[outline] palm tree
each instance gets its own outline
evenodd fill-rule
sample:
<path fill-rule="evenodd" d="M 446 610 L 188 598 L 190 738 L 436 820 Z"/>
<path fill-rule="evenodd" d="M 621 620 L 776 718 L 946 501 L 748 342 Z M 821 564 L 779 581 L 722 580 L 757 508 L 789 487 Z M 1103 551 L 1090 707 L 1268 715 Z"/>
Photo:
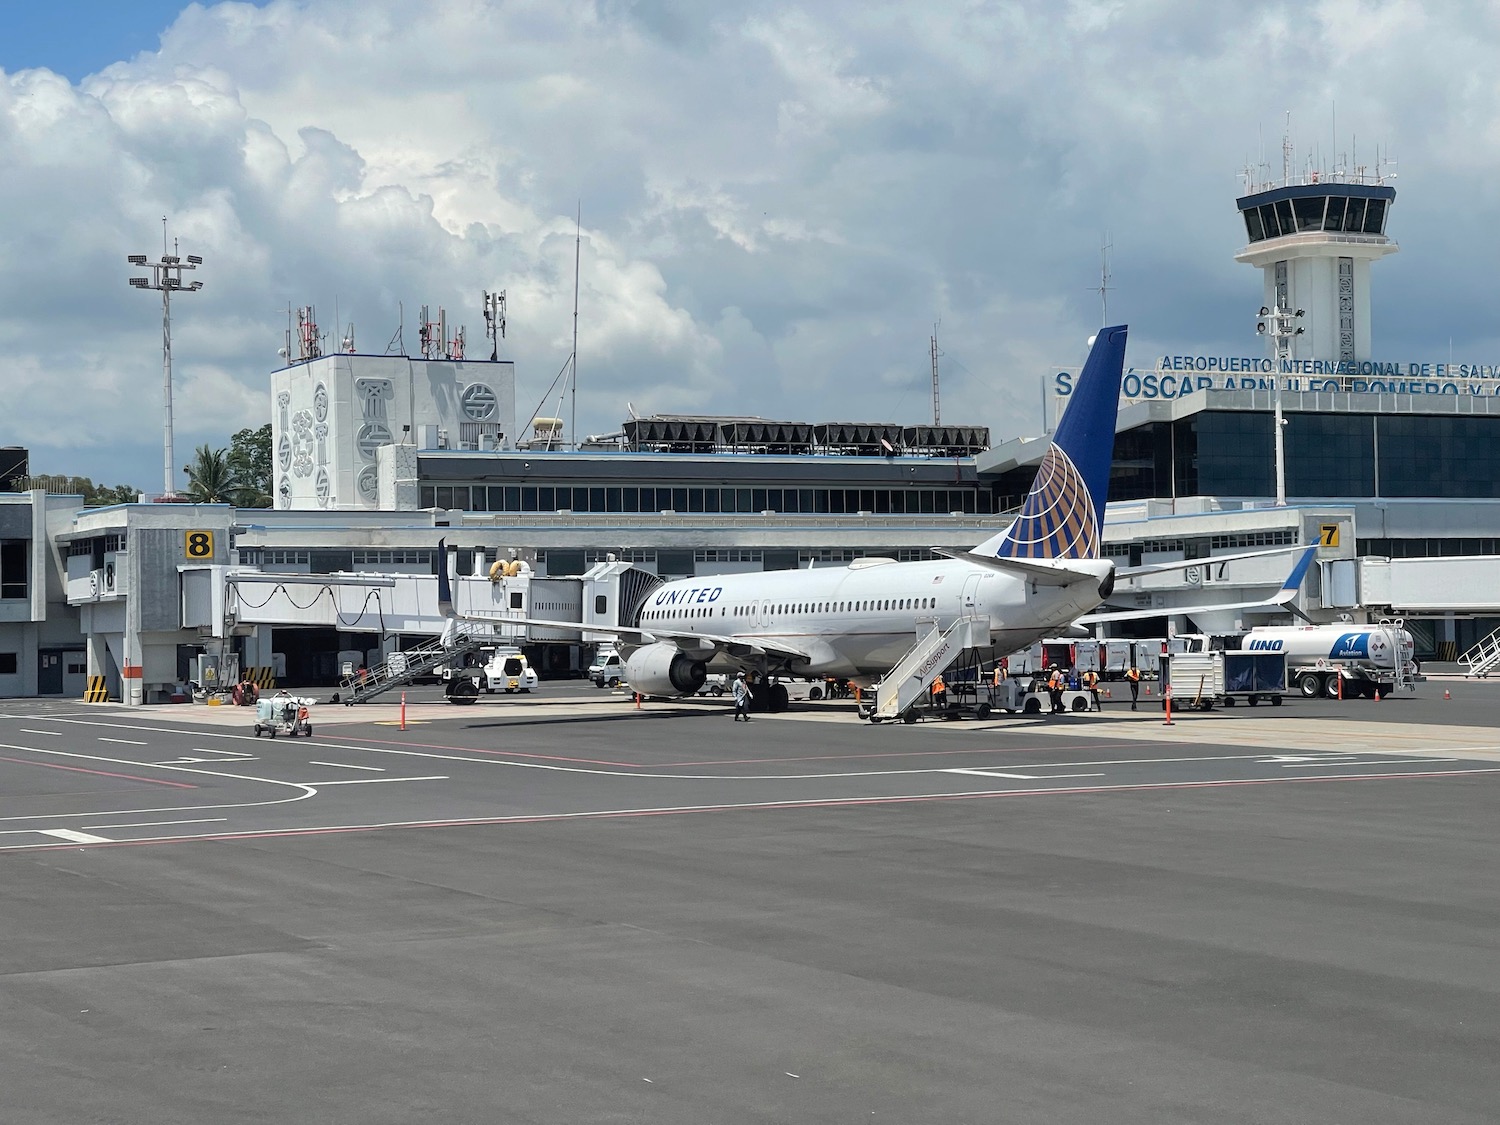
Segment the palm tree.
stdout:
<path fill-rule="evenodd" d="M 244 487 L 225 449 L 212 449 L 206 443 L 197 449 L 192 463 L 183 468 L 188 477 L 187 497 L 193 502 L 238 504 Z"/>

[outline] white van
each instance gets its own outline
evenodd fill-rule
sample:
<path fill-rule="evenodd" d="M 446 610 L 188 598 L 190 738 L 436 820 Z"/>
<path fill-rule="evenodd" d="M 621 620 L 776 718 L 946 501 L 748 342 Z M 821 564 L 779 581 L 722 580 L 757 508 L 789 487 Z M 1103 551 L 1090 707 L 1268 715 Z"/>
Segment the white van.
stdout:
<path fill-rule="evenodd" d="M 530 666 L 526 658 L 517 648 L 496 650 L 484 668 L 484 685 L 486 693 L 528 693 L 539 684 L 539 675 Z"/>
<path fill-rule="evenodd" d="M 611 647 L 601 646 L 588 670 L 588 678 L 598 687 L 616 687 L 621 683 L 623 676 L 623 666 L 618 651 Z"/>

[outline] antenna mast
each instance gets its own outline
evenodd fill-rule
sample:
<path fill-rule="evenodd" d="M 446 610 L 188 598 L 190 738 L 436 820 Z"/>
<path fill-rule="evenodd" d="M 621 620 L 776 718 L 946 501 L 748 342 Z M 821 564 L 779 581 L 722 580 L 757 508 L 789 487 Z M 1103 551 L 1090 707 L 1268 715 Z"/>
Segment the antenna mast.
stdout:
<path fill-rule="evenodd" d="M 577 352 L 580 260 L 581 250 L 581 201 L 580 199 L 575 224 L 575 278 L 573 320 L 573 339 L 571 361 L 571 414 L 570 431 L 575 451 L 579 448 L 576 423 L 577 365 Z"/>
<path fill-rule="evenodd" d="M 934 324 L 933 334 L 930 338 L 930 348 L 932 375 L 932 389 L 934 426 L 941 426 L 939 382 L 939 367 L 938 360 L 941 353 L 938 345 L 937 332 L 940 321 Z"/>
<path fill-rule="evenodd" d="M 1112 288 L 1109 283 L 1111 279 L 1109 267 L 1109 254 L 1113 247 L 1107 232 L 1101 247 L 1101 264 L 1099 292 L 1101 301 L 1101 328 L 1109 325 L 1107 306 L 1107 294 Z"/>
<path fill-rule="evenodd" d="M 506 321 L 506 290 L 493 293 L 484 290 L 483 299 L 486 334 L 492 343 L 492 353 L 490 358 L 492 362 L 498 361 L 498 340 L 505 337 Z"/>

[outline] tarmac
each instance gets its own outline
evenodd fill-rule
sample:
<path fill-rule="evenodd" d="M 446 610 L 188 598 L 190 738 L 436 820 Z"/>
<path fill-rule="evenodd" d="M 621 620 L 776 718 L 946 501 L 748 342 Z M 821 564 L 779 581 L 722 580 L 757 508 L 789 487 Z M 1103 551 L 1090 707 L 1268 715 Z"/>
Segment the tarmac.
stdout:
<path fill-rule="evenodd" d="M 0 1047 L 0 1119 L 7 1123 L 274 1121 L 321 1122 L 1492 1122 L 1500 1118 L 1500 817 L 1499 684 L 1432 681 L 1385 701 L 1314 701 L 1164 715 L 1154 697 L 1094 714 L 872 726 L 855 718 L 852 702 L 798 702 L 789 712 L 734 725 L 725 700 L 659 704 L 574 684 L 452 708 L 424 688 L 400 704 L 314 705 L 312 738 L 256 738 L 244 709 L 0 701 Z"/>

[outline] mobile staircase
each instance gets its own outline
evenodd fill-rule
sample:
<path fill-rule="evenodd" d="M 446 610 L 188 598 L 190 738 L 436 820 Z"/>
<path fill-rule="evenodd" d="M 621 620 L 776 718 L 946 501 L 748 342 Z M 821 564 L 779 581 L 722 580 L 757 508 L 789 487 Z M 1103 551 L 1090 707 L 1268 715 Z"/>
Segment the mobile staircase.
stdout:
<path fill-rule="evenodd" d="M 463 658 L 495 642 L 492 631 L 484 627 L 460 628 L 450 637 L 442 637 L 413 648 L 394 653 L 382 664 L 358 674 L 342 677 L 340 681 L 339 701 L 349 705 L 366 701 L 385 692 L 411 683 L 442 665 Z"/>
<path fill-rule="evenodd" d="M 1496 630 L 1480 641 L 1458 659 L 1464 670 L 1465 678 L 1485 678 L 1500 665 L 1500 630 Z"/>
<path fill-rule="evenodd" d="M 931 686 L 935 678 L 953 666 L 966 651 L 991 645 L 988 617 L 960 617 L 945 630 L 940 631 L 935 622 L 927 623 L 913 647 L 877 685 L 875 704 L 866 716 L 873 722 L 915 718 L 914 705 Z"/>

